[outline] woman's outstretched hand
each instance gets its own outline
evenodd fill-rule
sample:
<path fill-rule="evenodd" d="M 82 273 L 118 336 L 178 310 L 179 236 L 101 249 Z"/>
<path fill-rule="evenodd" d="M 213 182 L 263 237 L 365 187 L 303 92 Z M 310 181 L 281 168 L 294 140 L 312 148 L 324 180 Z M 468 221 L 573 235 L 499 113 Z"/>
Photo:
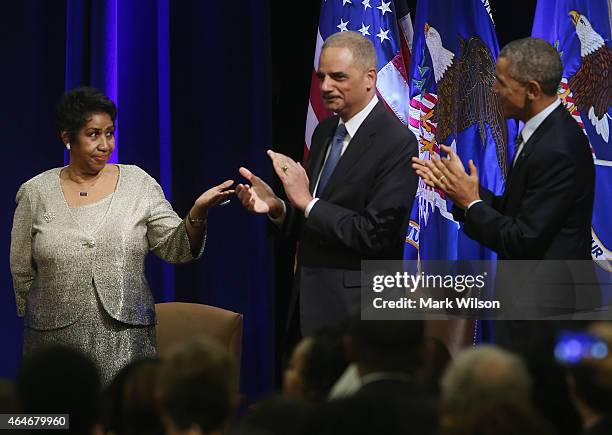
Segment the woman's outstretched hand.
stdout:
<path fill-rule="evenodd" d="M 204 218 L 210 209 L 228 200 L 235 191 L 229 188 L 234 184 L 234 180 L 227 180 L 222 183 L 207 190 L 196 199 L 194 206 L 192 210 L 192 218 Z"/>

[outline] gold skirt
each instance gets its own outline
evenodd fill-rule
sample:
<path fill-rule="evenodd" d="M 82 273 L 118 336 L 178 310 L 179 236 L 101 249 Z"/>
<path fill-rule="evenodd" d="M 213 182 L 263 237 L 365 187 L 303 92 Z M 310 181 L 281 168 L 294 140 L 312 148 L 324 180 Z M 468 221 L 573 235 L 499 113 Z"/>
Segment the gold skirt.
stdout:
<path fill-rule="evenodd" d="M 137 359 L 156 356 L 156 342 L 155 325 L 143 326 L 130 325 L 119 321 L 111 317 L 101 304 L 92 279 L 90 290 L 90 302 L 87 308 L 76 322 L 68 326 L 52 330 L 39 330 L 26 327 L 24 331 L 24 342 L 23 351 L 24 357 L 41 348 L 53 345 L 64 345 L 80 351 L 91 358 L 98 367 L 103 387 L 107 386 L 121 369 L 130 362 Z"/>

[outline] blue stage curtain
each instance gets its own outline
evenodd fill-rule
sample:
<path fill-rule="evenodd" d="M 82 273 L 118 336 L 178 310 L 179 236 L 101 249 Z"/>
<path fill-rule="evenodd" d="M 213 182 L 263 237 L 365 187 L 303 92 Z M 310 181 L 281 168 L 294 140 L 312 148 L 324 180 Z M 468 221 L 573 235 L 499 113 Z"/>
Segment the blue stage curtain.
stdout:
<path fill-rule="evenodd" d="M 268 1 L 244 0 L 240 2 L 171 2 L 171 103 L 173 142 L 173 188 L 176 207 L 186 212 L 199 192 L 229 178 L 239 181 L 238 167 L 245 166 L 264 179 L 271 180 L 271 166 L 265 152 L 271 145 L 271 72 Z M 212 210 L 209 217 L 207 252 L 202 261 L 176 269 L 176 295 L 178 300 L 197 301 L 244 313 L 245 327 L 243 341 L 242 379 L 244 392 L 263 392 L 273 384 L 273 301 L 271 277 L 271 247 L 267 240 L 267 217 L 249 215 L 234 198 L 228 206 Z"/>
<path fill-rule="evenodd" d="M 243 0 L 237 3 L 157 0 L 68 0 L 64 2 L 29 1 L 9 3 L 6 15 L 19 17 L 9 30 L 12 34 L 11 61 L 23 59 L 19 69 L 3 69 L 1 82 L 11 88 L 7 94 L 13 123 L 7 128 L 6 144 L 22 147 L 11 160 L 10 179 L 0 189 L 7 212 L 2 217 L 3 256 L 2 331 L 2 351 L 8 358 L 0 358 L 0 376 L 14 377 L 20 360 L 21 324 L 17 319 L 8 263 L 8 247 L 15 193 L 20 184 L 39 172 L 62 164 L 62 147 L 53 128 L 53 107 L 63 90 L 87 84 L 104 90 L 118 105 L 116 162 L 138 165 L 158 180 L 178 214 L 184 216 L 200 193 L 229 178 L 238 179 L 237 168 L 243 164 L 267 179 L 271 174 L 265 151 L 271 143 L 269 5 L 267 0 Z M 147 275 L 157 301 L 177 300 L 206 303 L 245 314 L 241 389 L 251 400 L 271 389 L 273 381 L 273 314 L 268 241 L 266 237 L 266 219 L 246 214 L 235 198 L 230 205 L 210 211 L 207 247 L 203 259 L 194 264 L 173 268 L 151 255 L 147 260 Z"/>
<path fill-rule="evenodd" d="M 56 133 L 53 113 L 56 102 L 64 90 L 65 41 L 64 30 L 66 23 L 65 2 L 55 1 L 24 0 L 4 4 L 2 30 L 0 46 L 6 60 L 5 67 L 0 69 L 0 92 L 2 96 L 0 122 L 2 141 L 0 148 L 2 167 L 2 177 L 0 185 L 0 199 L 3 211 L 0 215 L 0 325 L 0 377 L 12 378 L 16 375 L 21 358 L 22 334 L 23 322 L 17 317 L 9 264 L 10 234 L 15 206 L 15 195 L 21 183 L 44 170 L 63 165 L 62 144 Z"/>

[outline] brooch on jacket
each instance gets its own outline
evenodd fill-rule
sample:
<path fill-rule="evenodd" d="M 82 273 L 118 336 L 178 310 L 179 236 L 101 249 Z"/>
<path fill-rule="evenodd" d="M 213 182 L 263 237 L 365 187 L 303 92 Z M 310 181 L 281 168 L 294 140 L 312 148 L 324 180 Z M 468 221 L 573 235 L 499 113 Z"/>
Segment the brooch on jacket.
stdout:
<path fill-rule="evenodd" d="M 45 222 L 50 223 L 56 216 L 54 212 L 45 212 L 43 215 L 43 220 L 44 218 Z"/>

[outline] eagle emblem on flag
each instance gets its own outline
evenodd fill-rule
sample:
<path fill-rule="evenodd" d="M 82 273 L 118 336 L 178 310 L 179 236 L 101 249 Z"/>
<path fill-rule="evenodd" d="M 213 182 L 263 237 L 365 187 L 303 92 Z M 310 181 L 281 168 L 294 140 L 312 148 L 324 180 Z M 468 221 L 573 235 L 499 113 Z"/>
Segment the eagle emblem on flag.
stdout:
<path fill-rule="evenodd" d="M 608 110 L 612 103 L 612 49 L 606 45 L 602 36 L 595 31 L 587 17 L 575 10 L 571 10 L 569 15 L 575 27 L 576 34 L 580 42 L 580 49 L 581 61 L 580 66 L 573 76 L 569 78 L 568 83 L 573 94 L 576 105 L 580 113 L 586 114 L 597 132 L 605 142 L 609 142 L 610 131 Z"/>
<path fill-rule="evenodd" d="M 452 133 L 456 139 L 458 133 L 477 123 L 479 133 L 483 146 L 487 143 L 486 139 L 487 135 L 486 123 L 489 127 L 496 147 L 498 165 L 505 179 L 507 171 L 507 128 L 498 98 L 492 91 L 495 80 L 495 61 L 489 47 L 477 36 L 472 36 L 468 39 L 459 38 L 459 56 L 455 60 L 455 54 L 444 47 L 439 32 L 426 22 L 425 27 L 425 38 L 427 47 L 430 53 L 437 90 L 438 106 L 432 121 L 437 124 L 436 139 L 438 143 L 445 143 Z"/>

